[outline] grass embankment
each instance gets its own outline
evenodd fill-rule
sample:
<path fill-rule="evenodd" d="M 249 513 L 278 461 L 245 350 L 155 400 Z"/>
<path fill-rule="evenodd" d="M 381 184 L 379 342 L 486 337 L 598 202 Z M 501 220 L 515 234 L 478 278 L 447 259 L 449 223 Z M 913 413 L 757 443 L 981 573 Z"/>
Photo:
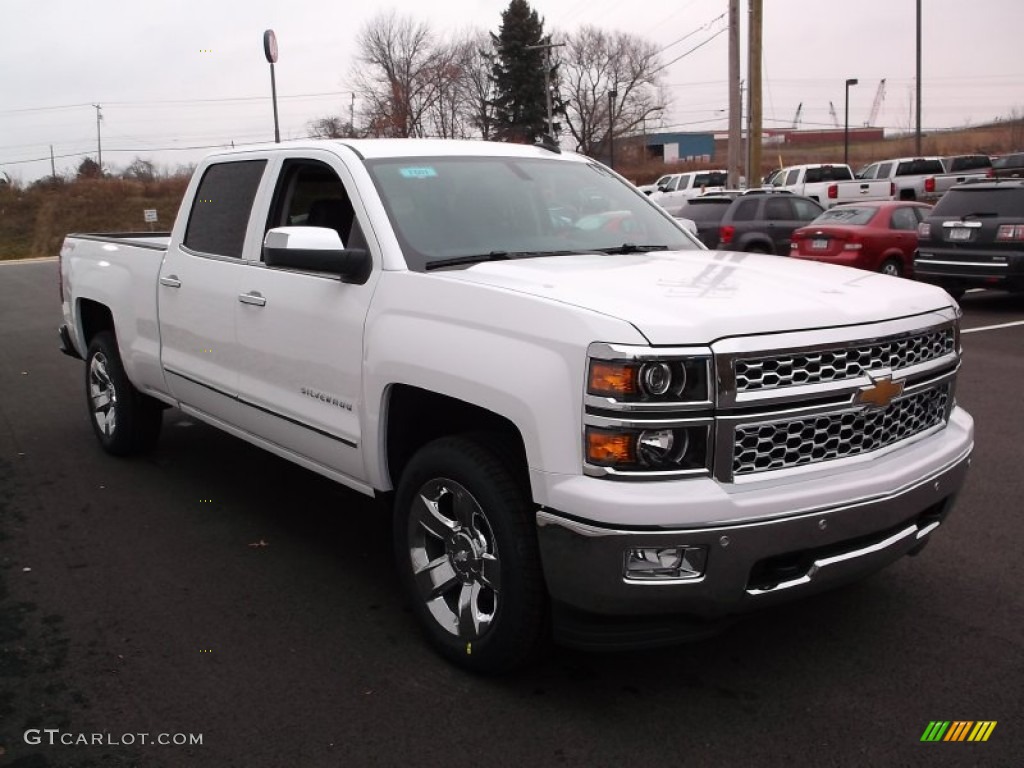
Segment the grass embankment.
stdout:
<path fill-rule="evenodd" d="M 39 183 L 28 188 L 0 185 L 0 260 L 56 256 L 65 235 L 71 232 L 106 232 L 149 231 L 150 225 L 144 222 L 144 209 L 158 210 L 158 222 L 151 226 L 158 231 L 168 231 L 172 225 L 188 182 L 187 176 L 149 181 L 114 179 L 87 179 L 53 184 Z"/>

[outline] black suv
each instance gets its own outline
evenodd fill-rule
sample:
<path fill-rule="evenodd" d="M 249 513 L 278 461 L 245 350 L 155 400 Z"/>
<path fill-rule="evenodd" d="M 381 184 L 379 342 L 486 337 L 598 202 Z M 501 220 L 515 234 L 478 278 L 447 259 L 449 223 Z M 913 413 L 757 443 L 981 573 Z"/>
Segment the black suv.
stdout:
<path fill-rule="evenodd" d="M 942 286 L 955 298 L 959 298 L 967 288 L 982 287 L 1024 292 L 1024 180 L 986 180 L 956 185 L 945 194 L 919 226 L 918 251 L 915 257 L 914 270 L 917 279 Z"/>
<path fill-rule="evenodd" d="M 710 249 L 715 249 L 719 240 L 719 228 L 722 217 L 735 199 L 735 195 L 710 194 L 686 200 L 676 211 L 673 215 L 677 218 L 683 218 L 692 220 L 696 227 L 696 236 Z"/>
<path fill-rule="evenodd" d="M 810 198 L 796 195 L 775 193 L 769 194 L 743 195 L 734 199 L 722 217 L 719 228 L 719 240 L 716 247 L 720 250 L 746 251 L 788 256 L 790 252 L 790 238 L 794 230 L 807 224 L 823 212 L 825 208 Z"/>

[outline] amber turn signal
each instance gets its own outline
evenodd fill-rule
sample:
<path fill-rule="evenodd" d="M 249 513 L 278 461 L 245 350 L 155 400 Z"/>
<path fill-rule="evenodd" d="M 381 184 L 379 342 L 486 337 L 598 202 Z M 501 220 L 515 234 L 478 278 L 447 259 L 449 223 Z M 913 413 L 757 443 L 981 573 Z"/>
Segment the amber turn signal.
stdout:
<path fill-rule="evenodd" d="M 635 463 L 635 435 L 588 428 L 586 434 L 587 459 L 589 463 L 596 465 L 611 466 Z"/>
<path fill-rule="evenodd" d="M 591 394 L 601 396 L 632 395 L 637 393 L 637 365 L 630 363 L 592 360 L 590 364 L 588 390 Z"/>

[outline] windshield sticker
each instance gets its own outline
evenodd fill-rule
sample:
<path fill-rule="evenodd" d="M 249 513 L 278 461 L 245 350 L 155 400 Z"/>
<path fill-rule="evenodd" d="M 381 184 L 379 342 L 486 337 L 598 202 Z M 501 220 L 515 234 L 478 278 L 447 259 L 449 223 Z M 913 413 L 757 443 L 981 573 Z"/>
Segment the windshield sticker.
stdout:
<path fill-rule="evenodd" d="M 438 176 L 436 170 L 432 167 L 408 167 L 399 169 L 400 175 L 404 178 L 414 179 L 415 178 L 430 178 Z"/>

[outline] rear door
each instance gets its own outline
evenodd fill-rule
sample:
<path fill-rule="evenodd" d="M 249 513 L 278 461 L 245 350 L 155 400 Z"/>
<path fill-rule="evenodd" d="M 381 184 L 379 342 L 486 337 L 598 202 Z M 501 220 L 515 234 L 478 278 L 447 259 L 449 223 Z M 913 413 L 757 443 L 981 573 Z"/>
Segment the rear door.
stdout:
<path fill-rule="evenodd" d="M 209 164 L 198 182 L 187 217 L 177 223 L 161 269 L 156 289 L 161 343 L 161 360 L 171 392 L 183 405 L 230 422 L 235 413 L 239 357 L 235 329 L 237 296 L 251 214 L 268 162 L 266 157 L 239 155 Z"/>
<path fill-rule="evenodd" d="M 235 311 L 240 356 L 238 390 L 243 409 L 240 422 L 247 431 L 274 443 L 304 459 L 360 482 L 365 475 L 361 452 L 362 348 L 364 322 L 379 272 L 376 268 L 364 285 L 343 283 L 336 275 L 265 266 L 257 249 L 239 281 Z M 337 231 L 345 247 L 370 247 L 379 266 L 380 259 L 372 240 L 367 244 L 368 221 L 348 169 L 334 153 L 311 150 L 280 151 L 267 217 L 259 228 L 260 240 L 267 229 L 279 226 L 321 226 Z"/>

